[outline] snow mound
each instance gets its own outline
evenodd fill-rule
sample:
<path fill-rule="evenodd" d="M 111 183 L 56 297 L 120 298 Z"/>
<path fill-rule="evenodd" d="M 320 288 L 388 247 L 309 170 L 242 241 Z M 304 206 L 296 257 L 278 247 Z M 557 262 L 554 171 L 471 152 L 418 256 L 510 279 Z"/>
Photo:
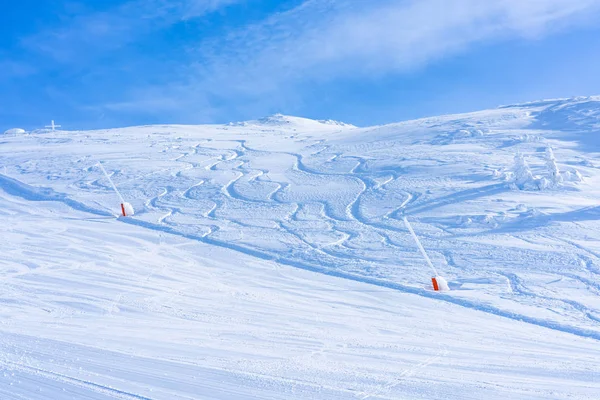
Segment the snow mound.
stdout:
<path fill-rule="evenodd" d="M 523 190 L 536 190 L 540 189 L 540 185 L 539 180 L 534 177 L 527 161 L 521 153 L 517 153 L 514 158 L 513 177 L 512 182 L 518 189 Z"/>
<path fill-rule="evenodd" d="M 23 129 L 19 128 L 14 128 L 5 131 L 4 134 L 9 135 L 24 134 L 27 132 Z"/>
<path fill-rule="evenodd" d="M 316 121 L 322 124 L 337 126 L 353 128 L 356 128 L 356 126 L 340 121 L 329 119 L 325 120 L 318 120 Z"/>
<path fill-rule="evenodd" d="M 306 118 L 289 116 L 281 114 L 276 114 L 255 120 L 231 123 L 228 125 L 233 126 L 255 126 L 282 129 L 288 128 L 293 129 L 313 129 L 318 130 L 343 127 L 344 128 L 356 128 L 355 126 L 338 121 L 332 120 L 315 120 Z"/>

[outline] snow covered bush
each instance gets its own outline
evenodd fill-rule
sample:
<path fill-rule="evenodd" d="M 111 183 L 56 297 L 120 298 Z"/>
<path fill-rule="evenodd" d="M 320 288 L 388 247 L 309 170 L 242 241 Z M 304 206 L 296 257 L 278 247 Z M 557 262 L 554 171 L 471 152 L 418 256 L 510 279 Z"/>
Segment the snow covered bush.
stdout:
<path fill-rule="evenodd" d="M 544 177 L 540 178 L 541 179 L 536 180 L 537 184 L 539 190 L 544 190 L 552 187 L 556 185 L 550 180 Z"/>
<path fill-rule="evenodd" d="M 519 137 L 519 140 L 524 143 L 540 142 L 544 140 L 544 138 L 538 135 L 526 134 Z"/>
<path fill-rule="evenodd" d="M 583 181 L 583 177 L 579 171 L 577 170 L 574 170 L 570 171 L 566 171 L 561 174 L 564 181 L 569 182 L 578 183 Z"/>
<path fill-rule="evenodd" d="M 555 156 L 551 147 L 547 147 L 545 154 L 546 164 L 549 174 L 549 178 L 548 178 L 550 185 L 558 185 L 563 182 L 563 178 L 557 165 Z"/>
<path fill-rule="evenodd" d="M 457 221 L 457 225 L 461 227 L 467 227 L 471 225 L 472 225 L 473 221 L 470 217 L 464 216 L 460 216 Z"/>
<path fill-rule="evenodd" d="M 515 209 L 519 212 L 524 212 L 528 211 L 528 207 L 526 205 L 521 203 L 522 204 L 518 204 Z"/>
<path fill-rule="evenodd" d="M 512 172 L 512 180 L 514 185 L 519 189 L 524 190 L 539 189 L 539 182 L 535 179 L 527 162 L 523 155 L 521 153 L 517 153 L 514 158 L 514 164 Z"/>
<path fill-rule="evenodd" d="M 527 190 L 543 190 L 551 188 L 556 188 L 566 183 L 578 183 L 583 181 L 583 177 L 579 171 L 574 169 L 561 172 L 557 164 L 553 149 L 547 146 L 544 156 L 547 174 L 544 177 L 534 176 L 524 156 L 519 153 L 514 156 L 514 164 L 512 170 L 505 173 L 506 178 L 514 189 Z"/>
<path fill-rule="evenodd" d="M 498 225 L 496 221 L 495 216 L 491 214 L 486 214 L 483 218 L 482 222 L 483 224 L 491 227 L 496 228 Z"/>
<path fill-rule="evenodd" d="M 558 167 L 552 148 L 548 147 L 545 154 L 546 164 L 548 171 L 549 176 L 548 179 L 550 187 L 554 187 L 560 185 L 564 182 L 578 183 L 583 181 L 583 177 L 579 171 L 574 169 L 573 170 L 561 172 Z"/>

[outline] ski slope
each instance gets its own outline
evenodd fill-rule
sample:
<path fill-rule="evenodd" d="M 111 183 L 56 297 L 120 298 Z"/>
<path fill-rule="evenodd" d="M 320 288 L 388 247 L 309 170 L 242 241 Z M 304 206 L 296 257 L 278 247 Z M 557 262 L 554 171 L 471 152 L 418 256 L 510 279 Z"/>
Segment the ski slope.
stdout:
<path fill-rule="evenodd" d="M 224 125 L 186 126 L 147 126 L 95 131 L 44 131 L 0 136 L 1 291 L 0 296 L 0 398 L 17 399 L 414 399 L 563 399 L 597 399 L 600 395 L 600 137 L 600 97 L 535 102 L 461 115 L 443 116 L 368 128 L 278 115 L 260 120 Z M 545 155 L 548 147 L 553 148 L 559 171 L 572 179 L 540 189 L 518 189 L 511 178 L 516 153 L 525 156 L 537 184 L 549 176 Z M 408 217 L 437 269 L 450 282 L 451 292 L 439 293 L 430 290 L 431 273 L 403 222 Z M 101 161 L 124 198 L 135 207 L 135 216 L 119 219 L 120 201 L 97 164 Z"/>

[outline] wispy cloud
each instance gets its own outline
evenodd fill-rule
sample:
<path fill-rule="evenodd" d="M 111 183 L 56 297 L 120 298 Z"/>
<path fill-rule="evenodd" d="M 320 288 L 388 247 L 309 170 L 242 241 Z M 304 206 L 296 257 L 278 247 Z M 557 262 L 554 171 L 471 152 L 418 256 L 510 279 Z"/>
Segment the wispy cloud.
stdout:
<path fill-rule="evenodd" d="M 181 8 L 181 15 L 183 19 L 190 19 L 200 17 L 210 13 L 234 4 L 241 3 L 245 0 L 189 0 L 183 2 L 183 6 Z"/>
<path fill-rule="evenodd" d="M 177 75 L 179 81 L 171 86 L 182 109 L 198 102 L 211 103 L 208 99 L 229 100 L 229 107 L 253 108 L 284 103 L 298 94 L 306 83 L 325 82 L 342 78 L 367 78 L 404 72 L 467 50 L 472 46 L 505 40 L 535 39 L 572 27 L 595 22 L 600 14 L 600 0 L 452 0 L 380 0 L 375 2 L 358 0 L 307 0 L 296 8 L 274 15 L 259 23 L 230 32 L 228 36 L 196 44 L 197 61 L 183 67 Z M 170 88 L 165 86 L 163 93 L 168 96 Z"/>
<path fill-rule="evenodd" d="M 217 52 L 206 69 L 211 75 L 229 65 L 236 69 L 240 67 L 248 74 L 280 79 L 313 77 L 319 79 L 325 74 L 326 80 L 332 76 L 396 72 L 419 66 L 465 49 L 471 45 L 487 41 L 517 38 L 535 38 L 585 21 L 594 22 L 600 8 L 600 0 L 485 0 L 426 0 L 398 1 L 382 0 L 375 2 L 353 1 L 325 1 L 311 0 L 288 12 L 275 16 L 262 24 L 250 27 L 232 35 L 230 53 L 223 56 L 221 51 Z"/>
<path fill-rule="evenodd" d="M 101 111 L 131 113 L 164 113 L 180 120 L 193 121 L 199 116 L 220 120 L 231 114 L 253 115 L 275 107 L 291 110 L 303 101 L 303 92 L 312 85 L 331 82 L 340 79 L 370 79 L 417 69 L 444 58 L 467 51 L 472 47 L 507 40 L 534 40 L 564 30 L 596 22 L 600 14 L 600 0 L 381 0 L 375 1 L 353 0 L 307 0 L 292 9 L 272 15 L 260 22 L 238 27 L 223 36 L 192 40 L 186 52 L 185 62 L 173 70 L 160 84 L 115 95 L 114 101 L 98 107 Z M 39 34 L 27 40 L 27 45 L 39 52 L 50 55 L 58 62 L 75 63 L 82 53 L 87 58 L 119 48 L 155 30 L 165 28 L 182 21 L 200 17 L 236 3 L 242 3 L 249 0 L 132 0 L 113 9 L 75 17 L 61 28 Z"/>
<path fill-rule="evenodd" d="M 59 63 L 77 63 L 86 62 L 100 54 L 123 47 L 156 30 L 166 28 L 180 21 L 194 19 L 228 6 L 246 0 L 131 0 L 104 11 L 79 14 L 65 20 L 60 26 L 50 28 L 22 40 L 23 46 L 31 51 L 40 53 Z"/>

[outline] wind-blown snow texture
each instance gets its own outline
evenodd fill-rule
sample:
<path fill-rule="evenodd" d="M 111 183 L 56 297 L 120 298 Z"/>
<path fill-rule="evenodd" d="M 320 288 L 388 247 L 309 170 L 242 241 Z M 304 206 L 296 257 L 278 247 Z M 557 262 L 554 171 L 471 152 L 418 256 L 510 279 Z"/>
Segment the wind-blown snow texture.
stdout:
<path fill-rule="evenodd" d="M 348 399 L 449 398 L 598 399 L 600 385 L 600 97 L 527 103 L 463 115 L 444 116 L 369 128 L 283 116 L 221 126 L 149 126 L 85 132 L 41 132 L 0 137 L 0 270 L 2 274 L 0 298 L 0 398 L 21 399 L 121 398 L 126 399 Z M 451 292 L 431 292 L 431 272 L 402 221 L 407 215 L 437 269 L 448 281 Z M 96 164 L 101 160 L 121 193 L 136 210 L 135 217 L 119 218 L 121 202 Z"/>

